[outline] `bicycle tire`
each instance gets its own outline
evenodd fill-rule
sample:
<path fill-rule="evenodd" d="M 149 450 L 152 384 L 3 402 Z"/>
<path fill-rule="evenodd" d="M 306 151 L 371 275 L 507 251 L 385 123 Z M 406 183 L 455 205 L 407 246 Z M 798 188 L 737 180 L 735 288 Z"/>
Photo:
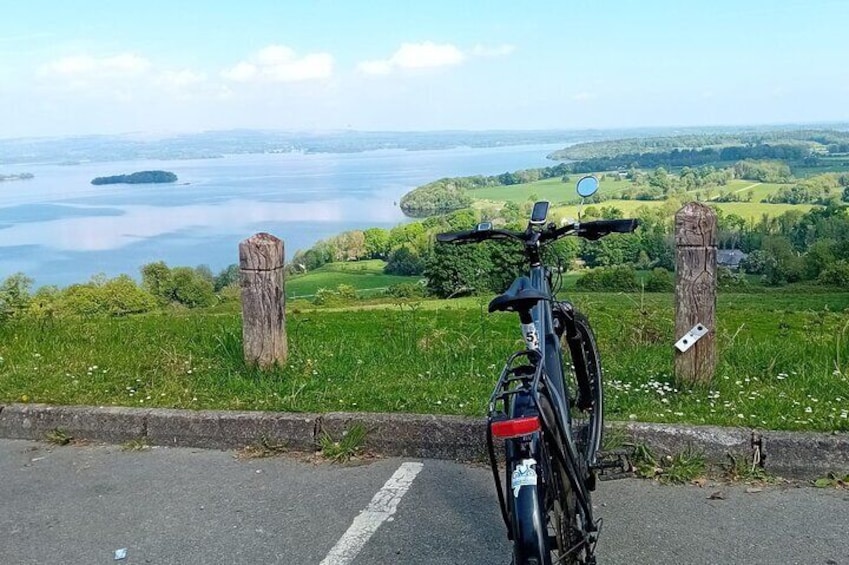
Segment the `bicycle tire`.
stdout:
<path fill-rule="evenodd" d="M 548 478 L 546 493 L 550 498 L 546 501 L 546 516 L 549 538 L 555 540 L 555 544 L 549 547 L 549 552 L 555 552 L 550 561 L 564 565 L 577 565 L 583 563 L 586 554 L 583 548 L 568 555 L 564 555 L 577 546 L 583 537 L 582 533 L 583 525 L 578 523 L 578 503 L 567 473 L 560 461 L 554 454 L 556 448 L 547 444 Z M 542 395 L 540 408 L 552 422 L 555 416 L 546 397 Z M 549 431 L 554 435 L 545 438 L 546 443 L 558 442 L 565 446 L 565 441 L 558 428 Z"/>
<path fill-rule="evenodd" d="M 583 479 L 588 491 L 595 490 L 595 475 L 591 470 L 601 445 L 603 428 L 603 396 L 601 364 L 594 334 L 587 318 L 579 312 L 573 310 L 571 314 L 578 339 L 570 344 L 565 333 L 562 337 L 562 351 L 568 351 L 572 361 L 571 365 L 564 363 L 563 383 L 568 395 L 570 407 L 569 422 L 577 449 L 579 472 Z M 556 542 L 554 562 L 566 565 L 578 565 L 594 562 L 590 546 L 579 546 L 585 538 L 587 524 L 583 522 L 576 495 L 560 460 L 555 457 L 550 462 L 552 480 L 549 489 L 552 493 L 552 502 L 548 518 Z M 587 408 L 582 410 L 577 407 L 577 395 L 581 385 L 578 379 L 582 380 L 591 397 Z M 566 445 L 559 430 L 554 429 L 555 437 L 548 439 Z M 541 410 L 549 410 L 544 401 Z M 577 367 L 585 367 L 585 372 L 578 371 Z M 579 362 L 578 355 L 583 356 L 584 362 Z M 549 446 L 548 453 L 554 453 Z M 585 495 L 590 498 L 590 491 Z"/>
<path fill-rule="evenodd" d="M 601 361 L 594 333 L 586 316 L 574 309 L 572 315 L 578 339 L 573 343 L 564 333 L 562 339 L 562 348 L 570 352 L 572 371 L 564 371 L 565 384 L 570 395 L 570 422 L 575 440 L 580 454 L 586 467 L 584 471 L 592 489 L 594 486 L 594 477 L 589 468 L 595 464 L 602 443 L 603 435 L 603 390 Z M 580 409 L 574 401 L 582 385 L 589 391 L 590 398 L 587 409 Z M 576 368 L 582 366 L 586 368 L 584 375 Z M 584 360 L 583 364 L 575 357 L 582 354 Z"/>

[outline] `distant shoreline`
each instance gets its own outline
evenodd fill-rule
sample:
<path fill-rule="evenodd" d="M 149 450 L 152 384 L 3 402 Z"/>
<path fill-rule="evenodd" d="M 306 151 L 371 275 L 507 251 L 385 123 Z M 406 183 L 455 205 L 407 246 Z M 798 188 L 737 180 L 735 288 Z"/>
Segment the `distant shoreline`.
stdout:
<path fill-rule="evenodd" d="M 0 182 L 7 182 L 25 180 L 29 180 L 35 177 L 32 173 L 19 173 L 21 174 L 4 175 L 0 175 Z"/>

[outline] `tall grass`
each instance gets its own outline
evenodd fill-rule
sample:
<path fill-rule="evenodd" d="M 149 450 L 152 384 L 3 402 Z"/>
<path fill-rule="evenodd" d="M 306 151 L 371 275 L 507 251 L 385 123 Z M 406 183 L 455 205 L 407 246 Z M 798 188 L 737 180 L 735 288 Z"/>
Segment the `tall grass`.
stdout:
<path fill-rule="evenodd" d="M 309 411 L 394 411 L 478 415 L 485 412 L 485 404 L 504 358 L 523 344 L 513 315 L 486 315 L 486 299 L 472 299 L 402 303 L 358 310 L 310 310 L 289 314 L 290 357 L 285 366 L 266 372 L 247 367 L 243 361 L 240 318 L 237 313 L 191 312 L 179 315 L 157 314 L 117 319 L 16 320 L 0 327 L 0 402 L 20 401 L 77 404 Z M 788 429 L 849 430 L 849 296 L 845 294 L 797 295 L 721 295 L 718 310 L 719 363 L 716 377 L 709 387 L 691 388 L 674 380 L 672 374 L 673 313 L 671 295 L 592 294 L 577 295 L 576 304 L 589 315 L 599 340 L 605 372 L 608 418 L 649 421 L 702 423 Z"/>

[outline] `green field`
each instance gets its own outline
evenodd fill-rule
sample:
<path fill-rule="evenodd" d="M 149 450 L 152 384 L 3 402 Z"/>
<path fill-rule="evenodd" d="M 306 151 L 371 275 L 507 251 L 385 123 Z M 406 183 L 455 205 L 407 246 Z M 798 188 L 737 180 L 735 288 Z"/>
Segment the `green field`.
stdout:
<path fill-rule="evenodd" d="M 519 203 L 526 202 L 532 194 L 537 195 L 539 200 L 547 200 L 553 203 L 568 202 L 575 202 L 579 200 L 575 192 L 575 184 L 582 175 L 571 175 L 571 182 L 565 183 L 559 178 L 544 179 L 536 182 L 502 186 L 496 186 L 470 190 L 469 195 L 478 200 L 488 200 L 502 202 L 511 201 Z M 605 179 L 600 184 L 599 193 L 603 194 L 614 195 L 630 187 L 632 183 L 628 180 L 616 181 L 609 179 Z"/>
<path fill-rule="evenodd" d="M 379 260 L 369 260 L 344 263 L 330 263 L 306 274 L 288 276 L 286 280 L 286 293 L 288 298 L 307 297 L 313 296 L 319 288 L 334 289 L 342 284 L 351 286 L 359 291 L 385 289 L 393 285 L 408 282 L 417 282 L 422 277 L 412 277 L 392 275 L 387 275 L 382 272 L 386 262 Z"/>
<path fill-rule="evenodd" d="M 240 316 L 220 311 L 190 311 L 175 315 L 161 313 L 117 319 L 85 319 L 17 320 L 0 325 L 0 402 L 17 402 L 325 412 L 343 410 L 481 415 L 503 359 L 522 344 L 514 315 L 486 315 L 487 297 L 388 304 L 350 310 L 306 310 L 289 314 L 290 359 L 284 368 L 264 373 L 246 367 L 242 360 Z M 577 304 L 587 312 L 597 332 L 605 369 L 607 413 L 610 419 L 726 425 L 782 429 L 849 430 L 849 293 L 720 294 L 718 308 L 719 365 L 715 381 L 708 387 L 688 388 L 672 379 L 672 295 L 644 295 L 592 293 L 574 295 Z"/>
<path fill-rule="evenodd" d="M 574 191 L 574 182 L 564 183 L 559 179 L 546 179 L 537 182 L 475 189 L 468 192 L 476 199 L 475 206 L 481 208 L 509 201 L 520 203 L 528 202 L 534 194 L 539 200 L 547 200 L 554 204 L 550 217 L 563 218 L 576 218 L 578 199 Z M 812 205 L 772 204 L 763 203 L 760 201 L 785 185 L 770 183 L 761 183 L 744 180 L 731 180 L 721 191 L 745 193 L 750 187 L 753 191 L 752 202 L 732 202 L 714 203 L 717 208 L 728 214 L 735 214 L 747 219 L 759 219 L 765 214 L 771 216 L 778 216 L 789 210 L 797 210 L 805 212 L 811 209 Z M 621 210 L 625 216 L 632 216 L 641 205 L 651 208 L 664 206 L 668 201 L 621 200 L 614 198 L 632 186 L 631 181 L 626 180 L 616 181 L 607 178 L 601 181 L 599 192 L 612 198 L 592 207 L 612 206 Z M 720 188 L 713 188 L 713 199 L 719 196 Z M 572 175 L 572 181 L 577 181 L 580 175 Z"/>

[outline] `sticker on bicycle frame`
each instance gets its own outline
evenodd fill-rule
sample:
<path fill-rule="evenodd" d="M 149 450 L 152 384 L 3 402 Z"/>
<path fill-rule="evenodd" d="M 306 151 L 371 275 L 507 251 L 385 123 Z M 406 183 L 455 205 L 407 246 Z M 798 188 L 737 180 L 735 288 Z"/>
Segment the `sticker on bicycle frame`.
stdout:
<path fill-rule="evenodd" d="M 512 473 L 511 482 L 514 497 L 518 498 L 521 486 L 537 486 L 537 474 L 535 469 L 536 461 L 533 459 L 523 459 Z"/>
<path fill-rule="evenodd" d="M 532 322 L 531 324 L 521 324 L 522 331 L 524 336 L 527 348 L 531 350 L 538 350 L 540 346 L 539 341 L 539 337 L 535 326 Z"/>

